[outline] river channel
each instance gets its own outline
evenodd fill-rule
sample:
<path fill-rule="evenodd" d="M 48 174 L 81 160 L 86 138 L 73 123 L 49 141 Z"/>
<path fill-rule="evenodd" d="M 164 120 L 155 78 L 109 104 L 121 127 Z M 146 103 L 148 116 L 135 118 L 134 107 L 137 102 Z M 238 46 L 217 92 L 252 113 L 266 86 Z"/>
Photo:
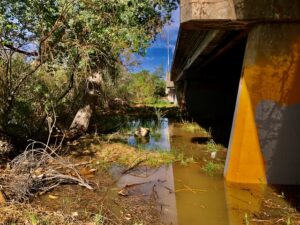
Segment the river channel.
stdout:
<path fill-rule="evenodd" d="M 172 122 L 167 119 L 162 119 L 160 125 L 153 130 L 149 140 L 143 143 L 138 143 L 136 138 L 131 134 L 128 139 L 128 145 L 138 146 L 153 151 L 158 149 L 165 151 L 181 151 L 187 157 L 192 157 L 194 161 L 186 164 L 178 161 L 170 165 L 166 165 L 154 170 L 149 169 L 138 172 L 117 177 L 117 186 L 122 187 L 129 184 L 144 183 L 138 186 L 138 191 L 149 196 L 151 192 L 156 191 L 157 206 L 160 211 L 162 223 L 166 224 L 193 225 L 207 224 L 212 225 L 236 225 L 247 224 L 249 216 L 267 210 L 268 216 L 272 217 L 272 214 L 279 214 L 279 208 L 293 207 L 285 197 L 283 192 L 278 191 L 278 187 L 272 187 L 261 184 L 253 185 L 248 185 L 234 184 L 225 182 L 222 174 L 222 170 L 213 174 L 209 174 L 202 169 L 206 163 L 212 161 L 224 164 L 226 156 L 226 148 L 221 149 L 213 160 L 207 149 L 206 143 L 207 139 L 199 132 L 187 129 L 180 123 Z M 152 121 L 146 121 L 134 120 L 129 123 L 129 127 L 133 129 L 138 126 L 156 124 Z M 265 201 L 275 201 L 278 207 L 277 209 L 265 209 Z M 116 171 L 112 170 L 112 174 L 118 174 Z M 261 222 L 259 219 L 255 222 Z M 155 134 L 157 131 L 159 135 Z"/>
<path fill-rule="evenodd" d="M 107 170 L 113 179 L 112 185 L 108 187 L 107 193 L 115 200 L 118 195 L 118 190 L 128 187 L 131 196 L 139 195 L 146 199 L 150 197 L 155 200 L 155 206 L 159 212 L 160 224 L 169 225 L 207 225 L 278 224 L 299 224 L 300 192 L 298 186 L 269 186 L 262 184 L 251 185 L 247 184 L 235 184 L 226 182 L 222 174 L 227 152 L 226 147 L 218 145 L 218 151 L 214 157 L 206 144 L 212 139 L 210 133 L 200 128 L 195 130 L 195 124 L 174 121 L 164 118 L 159 120 L 153 119 L 130 119 L 126 118 L 118 129 L 122 134 L 122 142 L 146 151 L 169 151 L 178 156 L 176 162 L 156 168 L 138 167 L 125 174 L 121 173 L 125 168 L 114 164 Z M 42 196 L 35 201 L 40 205 L 73 214 L 75 209 L 83 216 L 87 207 L 98 209 L 104 190 L 90 192 L 80 189 L 75 196 L 71 190 L 78 187 L 62 187 L 50 194 L 60 197 L 51 201 L 47 196 Z M 139 127 L 150 127 L 150 135 L 148 139 L 139 139 L 134 136 L 134 131 Z M 80 145 L 75 147 L 81 152 L 90 146 L 94 138 L 83 138 Z M 214 171 L 207 165 L 220 165 L 218 169 Z M 102 175 L 96 175 L 93 180 L 103 180 Z M 109 206 L 112 210 L 116 201 L 111 201 Z M 88 156 L 88 159 L 93 159 L 93 156 Z M 125 201 L 129 198 L 124 197 Z"/>

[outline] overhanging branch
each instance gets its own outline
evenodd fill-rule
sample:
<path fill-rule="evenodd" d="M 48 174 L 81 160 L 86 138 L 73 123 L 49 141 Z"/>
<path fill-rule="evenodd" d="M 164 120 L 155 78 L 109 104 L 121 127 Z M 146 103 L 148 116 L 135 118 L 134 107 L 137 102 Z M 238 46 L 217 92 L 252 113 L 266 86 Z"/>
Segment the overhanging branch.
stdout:
<path fill-rule="evenodd" d="M 20 49 L 8 44 L 4 44 L 4 48 L 5 47 L 9 49 L 19 53 L 22 54 L 29 56 L 38 56 L 38 52 L 34 51 L 36 52 L 28 52 L 24 50 Z"/>

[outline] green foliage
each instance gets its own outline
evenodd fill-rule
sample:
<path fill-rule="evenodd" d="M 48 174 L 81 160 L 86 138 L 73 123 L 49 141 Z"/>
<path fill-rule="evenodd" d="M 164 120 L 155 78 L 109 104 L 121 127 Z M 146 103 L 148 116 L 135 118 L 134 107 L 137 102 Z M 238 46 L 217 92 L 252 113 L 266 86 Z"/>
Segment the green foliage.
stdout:
<path fill-rule="evenodd" d="M 86 79 L 94 73 L 100 73 L 104 82 L 99 91 L 100 105 L 107 105 L 111 99 L 118 97 L 125 99 L 129 97 L 127 88 L 132 78 L 126 75 L 123 64 L 130 62 L 132 53 L 144 54 L 146 49 L 165 23 L 169 20 L 172 10 L 177 7 L 177 0 L 118 0 L 114 1 L 104 0 L 49 0 L 45 1 L 35 0 L 16 1 L 12 0 L 1 0 L 0 5 L 0 31 L 1 35 L 0 50 L 0 130 L 27 138 L 31 137 L 40 132 L 40 128 L 45 120 L 45 113 L 53 107 L 61 120 L 65 120 L 64 116 L 78 109 L 83 99 L 83 94 L 86 89 Z M 154 95 L 161 95 L 164 83 L 158 79 L 154 79 Z"/>
<path fill-rule="evenodd" d="M 120 54 L 129 54 L 133 52 L 144 54 L 146 48 L 150 42 L 161 29 L 162 25 L 170 18 L 171 11 L 177 7 L 177 1 L 161 0 L 147 0 L 143 1 L 133 0 L 117 0 L 113 1 L 101 0 L 74 0 L 70 1 L 64 0 L 50 0 L 46 1 L 34 0 L 17 1 L 11 0 L 2 0 L 0 4 L 1 23 L 3 40 L 1 44 L 23 45 L 28 43 L 32 44 L 38 42 L 40 50 L 39 54 L 48 60 L 57 59 L 66 60 L 66 62 L 74 62 L 75 58 L 79 57 L 78 63 L 79 67 L 84 68 L 88 71 L 99 66 L 98 64 L 108 63 L 112 63 L 117 60 Z"/>
<path fill-rule="evenodd" d="M 39 224 L 39 220 L 37 216 L 33 214 L 29 214 L 29 216 L 28 216 L 30 220 L 30 223 L 33 225 L 35 225 Z"/>
<path fill-rule="evenodd" d="M 156 103 L 148 104 L 145 105 L 156 108 L 161 108 L 174 107 L 174 104 L 173 104 L 166 100 L 162 99 L 158 99 L 154 102 Z"/>
<path fill-rule="evenodd" d="M 191 163 L 195 163 L 194 157 L 193 156 L 189 157 L 188 157 L 182 152 L 180 152 L 180 153 L 176 155 L 176 161 L 178 161 L 182 166 L 186 166 Z"/>
<path fill-rule="evenodd" d="M 217 152 L 225 148 L 224 147 L 224 146 L 220 144 L 216 144 L 214 140 L 211 138 L 207 143 L 207 152 Z"/>
<path fill-rule="evenodd" d="M 182 121 L 182 128 L 186 130 L 187 131 L 194 133 L 199 133 L 203 135 L 204 136 L 208 136 L 209 138 L 209 135 L 210 137 L 209 132 L 208 132 L 203 128 L 199 126 L 196 122 L 191 122 L 183 120 Z"/>
<path fill-rule="evenodd" d="M 102 207 L 101 205 L 101 209 L 99 213 L 95 215 L 94 220 L 95 225 L 103 225 L 105 223 L 105 219 L 103 218 L 105 218 L 102 212 Z"/>
<path fill-rule="evenodd" d="M 153 104 L 160 100 L 160 98 L 164 96 L 165 94 L 165 81 L 154 75 L 149 73 L 149 71 L 142 70 L 144 71 L 142 71 L 131 75 L 131 82 L 130 82 L 128 87 L 128 91 L 131 95 L 136 103 L 151 104 Z"/>
<path fill-rule="evenodd" d="M 210 152 L 217 152 L 219 150 L 217 145 L 213 139 L 210 139 L 207 143 L 207 151 Z"/>
<path fill-rule="evenodd" d="M 218 172 L 220 172 L 224 167 L 224 165 L 219 163 L 215 163 L 215 162 L 210 161 L 206 163 L 202 168 L 203 171 L 209 175 L 212 176 Z"/>

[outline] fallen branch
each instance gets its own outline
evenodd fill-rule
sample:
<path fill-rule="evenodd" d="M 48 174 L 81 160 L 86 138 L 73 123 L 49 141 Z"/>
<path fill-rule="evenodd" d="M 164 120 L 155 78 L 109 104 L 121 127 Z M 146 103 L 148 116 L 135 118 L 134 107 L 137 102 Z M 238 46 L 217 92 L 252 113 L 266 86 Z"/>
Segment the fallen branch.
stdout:
<path fill-rule="evenodd" d="M 84 162 L 74 164 L 70 164 L 69 166 L 70 168 L 70 166 L 76 168 L 74 167 L 84 166 L 92 163 L 94 161 L 92 160 Z M 55 168 L 55 170 L 62 169 L 67 166 L 65 164 L 64 166 L 60 166 Z"/>
<path fill-rule="evenodd" d="M 8 169 L 1 171 L 0 180 L 2 187 L 2 191 L 7 197 L 8 201 L 14 201 L 21 202 L 29 200 L 36 195 L 41 195 L 63 184 L 74 184 L 79 185 L 93 191 L 93 187 L 86 180 L 81 177 L 79 173 L 74 167 L 90 163 L 90 161 L 88 162 L 77 164 L 72 164 L 61 157 L 58 153 L 61 151 L 63 138 L 59 143 L 54 142 L 54 146 L 50 146 L 50 137 L 54 127 L 55 127 L 55 119 L 53 120 L 48 117 L 49 136 L 46 144 L 38 141 L 31 140 L 24 152 L 12 160 Z"/>
<path fill-rule="evenodd" d="M 268 220 L 256 219 L 251 219 L 252 222 L 262 223 L 266 222 L 270 222 L 272 220 Z"/>

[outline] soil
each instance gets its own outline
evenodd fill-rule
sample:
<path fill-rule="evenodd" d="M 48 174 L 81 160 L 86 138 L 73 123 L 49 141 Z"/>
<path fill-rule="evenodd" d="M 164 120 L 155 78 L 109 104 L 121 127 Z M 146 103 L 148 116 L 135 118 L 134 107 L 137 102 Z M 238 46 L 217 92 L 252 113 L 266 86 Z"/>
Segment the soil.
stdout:
<path fill-rule="evenodd" d="M 105 141 L 101 141 L 96 145 L 87 143 L 93 143 L 93 141 L 82 138 L 80 142 L 69 143 L 68 155 L 64 155 L 64 159 L 76 165 L 81 165 L 76 168 L 79 171 L 80 175 L 90 182 L 94 188 L 93 192 L 77 185 L 62 185 L 51 191 L 40 196 L 37 196 L 29 202 L 23 203 L 4 203 L 0 204 L 0 224 L 114 224 L 123 225 L 132 224 L 160 224 L 159 219 L 159 211 L 156 206 L 153 195 L 145 196 L 140 193 L 132 191 L 125 194 L 121 193 L 121 189 L 115 186 L 116 181 L 109 172 L 109 168 L 116 162 L 122 162 L 125 170 L 135 165 L 136 159 L 131 156 L 140 157 L 144 157 L 146 153 L 120 143 L 110 143 Z M 159 159 L 159 155 L 155 153 L 151 153 L 152 157 Z M 144 167 L 145 163 L 137 166 Z"/>

